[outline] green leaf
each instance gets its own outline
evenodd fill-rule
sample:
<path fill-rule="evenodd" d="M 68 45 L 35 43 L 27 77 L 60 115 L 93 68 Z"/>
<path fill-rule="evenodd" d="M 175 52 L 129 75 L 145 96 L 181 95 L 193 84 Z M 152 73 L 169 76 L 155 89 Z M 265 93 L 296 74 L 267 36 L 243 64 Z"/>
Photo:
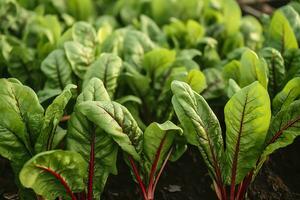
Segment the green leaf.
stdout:
<path fill-rule="evenodd" d="M 150 82 L 151 82 L 150 78 L 145 75 L 141 74 L 136 68 L 131 65 L 127 63 L 124 63 L 124 66 L 126 70 L 125 76 L 127 84 L 131 87 L 130 88 L 136 93 L 134 94 L 139 94 L 139 96 L 146 95 L 148 91 L 150 88 Z"/>
<path fill-rule="evenodd" d="M 73 113 L 69 121 L 67 135 L 67 149 L 78 152 L 84 158 L 85 162 L 94 165 L 93 185 L 94 193 L 94 197 L 98 198 L 102 191 L 105 185 L 107 179 L 110 173 L 116 174 L 117 172 L 116 164 L 118 148 L 115 144 L 112 138 L 110 137 L 102 130 L 95 124 L 91 122 L 88 118 L 79 111 L 78 105 L 87 101 L 110 101 L 110 97 L 105 89 L 103 82 L 97 78 L 92 78 L 83 89 L 82 93 L 78 96 L 75 108 Z M 94 163 L 90 163 L 92 147 L 93 147 L 94 151 Z"/>
<path fill-rule="evenodd" d="M 71 14 L 73 16 L 78 20 L 87 20 L 93 15 L 94 11 L 94 2 L 91 0 L 68 0 L 66 3 L 67 12 Z"/>
<path fill-rule="evenodd" d="M 296 77 L 296 78 L 291 79 L 285 86 L 282 90 L 282 91 L 277 94 L 274 98 L 272 102 L 272 107 L 274 114 L 278 113 L 281 110 L 283 110 L 290 106 L 291 103 L 296 99 L 300 97 L 300 77 Z"/>
<path fill-rule="evenodd" d="M 40 132 L 43 120 L 43 115 L 44 111 L 41 105 L 40 105 L 37 97 L 33 90 L 28 87 L 23 85 L 14 79 L 0 79 L 0 155 L 11 161 L 15 167 L 17 173 L 23 165 L 34 153 L 33 146 Z"/>
<path fill-rule="evenodd" d="M 155 21 L 154 21 L 149 17 L 145 15 L 142 15 L 140 18 L 140 26 L 141 31 L 150 37 L 151 39 L 152 40 L 159 43 L 160 44 L 166 44 L 166 38 L 163 32 L 156 23 Z"/>
<path fill-rule="evenodd" d="M 260 55 L 264 58 L 267 63 L 268 69 L 269 74 L 268 72 L 269 81 L 268 90 L 271 95 L 272 96 L 276 94 L 281 87 L 282 82 L 283 83 L 285 76 L 285 72 L 284 61 L 280 53 L 276 50 L 272 48 L 267 47 L 263 49 L 262 49 L 260 53 Z"/>
<path fill-rule="evenodd" d="M 54 151 L 49 151 L 38 154 L 28 161 L 24 166 L 20 173 L 19 177 L 21 182 L 25 187 L 30 188 L 34 190 L 36 194 L 40 195 L 47 199 L 55 199 L 58 197 L 62 197 L 65 199 L 71 199 L 71 193 L 80 192 L 84 191 L 84 179 L 86 172 L 86 164 L 83 159 L 81 155 L 75 152 L 59 150 L 52 150 Z"/>
<path fill-rule="evenodd" d="M 244 87 L 252 83 L 257 80 L 258 80 L 263 87 L 267 88 L 268 82 L 267 71 L 267 67 L 265 61 L 259 58 L 254 51 L 250 50 L 248 50 L 243 53 L 241 60 L 240 75 L 240 87 Z"/>
<path fill-rule="evenodd" d="M 113 54 L 107 53 L 102 53 L 89 68 L 86 73 L 84 77 L 83 88 L 92 77 L 96 77 L 102 80 L 103 84 L 111 98 L 113 98 L 117 85 L 117 81 L 122 68 L 122 60 L 117 56 Z"/>
<path fill-rule="evenodd" d="M 293 32 L 292 28 L 287 19 L 282 12 L 282 11 L 279 10 L 274 13 L 270 24 L 268 29 L 267 36 L 267 45 L 276 49 L 282 53 L 289 49 L 294 49 L 298 48 L 298 46 L 296 38 L 294 33 Z"/>
<path fill-rule="evenodd" d="M 78 42 L 73 41 L 69 41 L 64 44 L 64 47 L 67 58 L 71 65 L 73 71 L 79 78 L 83 79 L 86 71 L 90 65 L 91 65 L 95 58 L 95 50 L 96 49 L 85 46 L 82 44 Z"/>
<path fill-rule="evenodd" d="M 198 147 L 209 169 L 210 174 L 211 174 L 215 180 L 217 178 L 216 171 L 221 168 L 220 161 L 223 155 L 224 150 L 221 129 L 219 122 L 217 118 L 203 97 L 198 94 L 192 90 L 188 84 L 178 81 L 173 81 L 171 87 L 173 94 L 172 103 L 177 116 L 184 129 L 184 135 L 189 143 Z"/>
<path fill-rule="evenodd" d="M 93 48 L 95 47 L 97 38 L 96 32 L 92 25 L 86 22 L 78 22 L 74 24 L 72 28 L 72 39 L 75 41 L 80 43 L 86 47 Z"/>
<path fill-rule="evenodd" d="M 241 25 L 240 29 L 244 37 L 245 42 L 245 46 L 249 47 L 251 49 L 256 49 L 260 47 L 263 39 L 263 29 L 262 25 L 258 19 L 256 17 L 252 16 L 248 15 L 250 16 L 245 16 L 242 18 Z"/>
<path fill-rule="evenodd" d="M 284 81 L 283 85 L 284 85 L 290 80 L 295 77 L 300 77 L 300 70 L 299 66 L 300 62 L 300 49 L 290 49 L 285 52 L 283 56 L 284 56 L 284 64 L 287 72 L 286 73 L 285 81 Z"/>
<path fill-rule="evenodd" d="M 35 149 L 36 153 L 53 149 L 53 141 L 55 137 L 56 133 L 56 130 L 61 119 L 64 113 L 65 108 L 72 97 L 73 93 L 73 90 L 77 87 L 74 85 L 68 85 L 62 92 L 60 95 L 53 100 L 52 104 L 49 105 L 45 112 L 45 115 L 43 125 L 39 136 L 35 145 Z"/>
<path fill-rule="evenodd" d="M 67 59 L 66 58 L 65 52 L 61 49 L 57 49 L 50 53 L 43 62 L 42 61 L 41 68 L 42 72 L 46 75 L 47 79 L 46 83 L 45 84 L 45 88 L 49 89 L 58 89 L 63 90 L 67 85 L 72 83 L 72 69 Z"/>
<path fill-rule="evenodd" d="M 151 50 L 156 46 L 147 35 L 141 32 L 133 30 L 127 30 L 123 41 L 123 55 L 124 61 L 125 61 L 132 64 L 136 66 L 142 66 L 143 57 L 145 53 Z"/>
<path fill-rule="evenodd" d="M 78 111 L 88 118 L 92 122 L 102 129 L 107 134 L 126 152 L 131 155 L 134 159 L 139 160 L 140 158 L 139 153 L 141 150 L 142 140 L 141 142 L 142 132 L 136 122 L 127 109 L 123 106 L 115 102 L 107 101 L 88 101 L 82 103 L 78 105 Z"/>
<path fill-rule="evenodd" d="M 146 177 L 146 182 L 144 179 L 144 182 L 148 183 L 151 169 L 159 151 L 159 158 L 157 166 L 156 171 L 159 171 L 169 152 L 174 144 L 175 137 L 182 135 L 182 129 L 177 126 L 169 121 L 167 121 L 161 124 L 155 122 L 150 124 L 145 130 L 143 140 L 143 157 L 141 161 L 141 165 L 143 166 L 143 173 Z M 171 150 L 174 152 L 174 149 Z"/>
<path fill-rule="evenodd" d="M 144 55 L 143 66 L 146 69 L 150 76 L 157 70 L 159 70 L 164 69 L 168 67 L 175 61 L 176 53 L 176 52 L 171 50 L 165 49 L 156 49 L 149 52 Z"/>
<path fill-rule="evenodd" d="M 185 37 L 187 38 L 185 39 L 187 44 L 186 45 L 194 46 L 201 40 L 204 35 L 205 31 L 204 27 L 196 21 L 192 20 L 188 20 L 186 24 L 186 29 L 187 33 Z"/>
<path fill-rule="evenodd" d="M 187 82 L 191 87 L 191 88 L 199 94 L 207 87 L 205 75 L 199 70 L 194 69 L 188 72 L 186 83 Z"/>
<path fill-rule="evenodd" d="M 296 38 L 299 43 L 300 39 L 300 17 L 296 10 L 291 5 L 287 5 L 285 6 L 284 6 L 279 9 L 284 15 L 288 21 L 291 27 L 292 28 Z"/>
<path fill-rule="evenodd" d="M 261 157 L 257 167 L 255 170 L 255 174 L 258 174 L 257 173 L 269 155 L 276 151 L 276 150 L 287 146 L 293 143 L 294 139 L 300 135 L 300 101 L 298 100 L 290 104 L 290 106 L 283 110 L 282 110 L 275 115 L 272 120 L 269 129 L 265 142 L 265 149 Z"/>
<path fill-rule="evenodd" d="M 267 91 L 257 82 L 255 82 L 237 92 L 228 102 L 225 107 L 226 139 L 226 149 L 225 154 L 226 158 L 224 172 L 224 177 L 227 183 L 235 185 L 241 182 L 250 170 L 254 168 L 257 161 L 263 150 L 264 142 L 269 126 L 271 116 L 270 103 L 269 97 Z"/>
<path fill-rule="evenodd" d="M 225 2 L 224 1 L 223 6 L 224 20 L 224 24 L 226 28 L 227 34 L 230 35 L 235 34 L 239 29 L 241 21 L 241 14 L 242 16 L 241 10 L 238 4 L 235 0 L 229 0 Z"/>
<path fill-rule="evenodd" d="M 204 70 L 203 71 L 203 72 L 206 78 L 207 87 L 205 89 L 202 93 L 203 97 L 206 99 L 213 99 L 222 96 L 223 92 L 224 94 L 225 83 L 224 85 L 224 80 L 222 76 L 222 71 L 217 68 L 209 68 Z"/>
<path fill-rule="evenodd" d="M 229 79 L 228 84 L 227 92 L 227 96 L 230 98 L 237 92 L 240 90 L 241 90 L 241 89 L 237 83 L 232 79 Z"/>
<path fill-rule="evenodd" d="M 234 80 L 238 83 L 240 82 L 240 72 L 241 64 L 240 62 L 236 60 L 232 60 L 232 61 L 226 64 L 223 68 L 223 76 L 225 80 L 233 79 Z"/>

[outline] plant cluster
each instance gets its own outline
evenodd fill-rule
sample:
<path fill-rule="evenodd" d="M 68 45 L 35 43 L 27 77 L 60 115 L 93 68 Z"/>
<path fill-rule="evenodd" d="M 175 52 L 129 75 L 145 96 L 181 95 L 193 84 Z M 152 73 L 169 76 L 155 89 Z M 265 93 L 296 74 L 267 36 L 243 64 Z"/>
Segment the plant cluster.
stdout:
<path fill-rule="evenodd" d="M 143 200 L 154 200 L 155 190 L 160 177 L 168 161 L 176 161 L 183 155 L 189 145 L 196 146 L 205 162 L 212 181 L 213 188 L 219 200 L 243 200 L 251 183 L 270 154 L 292 143 L 295 138 L 300 135 L 300 40 L 300 3 L 294 1 L 278 9 L 271 15 L 263 15 L 259 18 L 243 14 L 236 0 L 190 0 L 184 1 L 162 0 L 143 1 L 127 0 L 61 0 L 1 0 L 0 8 L 0 156 L 9 160 L 19 189 L 18 197 L 25 200 L 42 199 L 60 199 L 85 200 L 100 199 L 109 175 L 117 173 L 118 153 L 122 154 L 135 182 L 139 185 Z M 224 119 L 212 111 L 224 112 Z"/>

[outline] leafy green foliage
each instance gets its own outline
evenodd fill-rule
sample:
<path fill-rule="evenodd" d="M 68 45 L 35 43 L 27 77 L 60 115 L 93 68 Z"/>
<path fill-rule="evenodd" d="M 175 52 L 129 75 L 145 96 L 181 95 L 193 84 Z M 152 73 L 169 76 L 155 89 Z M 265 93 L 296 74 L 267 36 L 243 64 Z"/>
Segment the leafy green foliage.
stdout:
<path fill-rule="evenodd" d="M 269 155 L 277 150 L 290 144 L 298 135 L 300 58 L 300 3 L 294 1 L 278 9 L 271 15 L 263 15 L 259 18 L 245 14 L 245 7 L 233 0 L 178 1 L 170 0 L 137 1 L 133 0 L 100 1 L 84 0 L 1 0 L 0 8 L 0 155 L 11 162 L 19 189 L 20 199 L 35 199 L 34 192 L 46 199 L 60 198 L 77 200 L 82 199 L 88 200 L 99 199 L 110 174 L 117 174 L 118 153 L 122 152 L 125 160 L 141 190 L 144 200 L 153 200 L 157 184 L 169 160 L 175 161 L 186 151 L 186 144 L 197 146 L 208 168 L 217 197 L 221 200 L 243 200 L 249 185 Z M 222 134 L 221 125 L 226 125 L 226 133 Z M 54 182 L 53 187 L 46 187 L 49 180 Z M 221 112 L 225 106 L 225 119 Z M 22 172 L 18 181 L 18 174 L 23 167 Z M 36 168 L 37 163 L 44 168 Z"/>

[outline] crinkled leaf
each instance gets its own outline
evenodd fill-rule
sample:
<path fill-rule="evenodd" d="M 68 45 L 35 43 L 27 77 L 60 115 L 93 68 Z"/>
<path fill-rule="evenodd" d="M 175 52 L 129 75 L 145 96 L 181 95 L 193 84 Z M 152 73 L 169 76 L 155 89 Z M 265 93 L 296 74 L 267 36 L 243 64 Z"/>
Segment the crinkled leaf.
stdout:
<path fill-rule="evenodd" d="M 93 178 L 94 198 L 98 197 L 102 191 L 105 185 L 107 179 L 110 173 L 117 174 L 116 163 L 118 149 L 114 142 L 112 138 L 110 137 L 102 130 L 93 123 L 88 120 L 86 116 L 79 112 L 78 106 L 75 106 L 75 109 L 70 119 L 68 124 L 67 139 L 67 149 L 78 152 L 84 158 L 85 162 L 94 165 L 94 174 Z M 102 81 L 97 78 L 92 78 L 87 85 L 83 89 L 82 93 L 78 96 L 77 101 L 77 105 L 84 102 L 89 101 L 110 101 L 109 95 L 106 91 Z M 94 163 L 90 163 L 92 147 L 93 147 L 94 151 Z"/>
<path fill-rule="evenodd" d="M 285 77 L 285 72 L 284 61 L 280 53 L 276 50 L 268 47 L 263 49 L 262 50 L 260 53 L 267 63 L 268 69 L 268 76 L 269 80 L 268 89 L 269 92 L 272 96 L 277 93 L 279 89 L 280 89 Z"/>
<path fill-rule="evenodd" d="M 78 42 L 74 41 L 69 41 L 64 44 L 64 46 L 65 52 L 69 62 L 70 62 L 73 71 L 79 78 L 83 79 L 86 71 L 90 65 L 91 65 L 95 58 L 95 50 L 96 49 L 85 46 L 82 44 Z"/>
<path fill-rule="evenodd" d="M 57 49 L 50 53 L 43 62 L 42 61 L 41 68 L 42 72 L 46 75 L 47 79 L 46 83 L 45 84 L 45 88 L 50 89 L 58 89 L 63 90 L 67 85 L 72 83 L 72 69 L 66 57 L 65 52 L 61 49 Z"/>
<path fill-rule="evenodd" d="M 223 79 L 221 70 L 220 70 L 216 68 L 209 68 L 204 70 L 203 71 L 203 72 L 206 78 L 207 87 L 205 89 L 202 93 L 203 97 L 206 99 L 211 99 L 219 97 L 224 93 L 224 79 Z"/>
<path fill-rule="evenodd" d="M 134 159 L 139 160 L 140 158 L 139 153 L 141 150 L 142 140 L 141 142 L 142 132 L 136 122 L 127 109 L 123 106 L 115 102 L 107 101 L 89 101 L 78 104 L 78 111 L 88 118 L 91 121 L 104 131 L 111 138 L 126 152 L 131 155 Z"/>
<path fill-rule="evenodd" d="M 117 56 L 113 54 L 107 53 L 102 53 L 89 68 L 86 73 L 84 77 L 83 88 L 92 77 L 96 77 L 102 80 L 103 84 L 111 98 L 113 98 L 115 90 L 116 90 L 118 77 L 121 71 L 122 65 L 122 60 Z"/>
<path fill-rule="evenodd" d="M 13 79 L 0 79 L 0 152 L 1 156 L 5 157 L 13 162 L 18 173 L 18 171 L 22 166 L 34 153 L 33 146 L 40 132 L 43 120 L 43 115 L 44 111 L 41 105 L 40 105 L 37 97 L 33 90 Z"/>

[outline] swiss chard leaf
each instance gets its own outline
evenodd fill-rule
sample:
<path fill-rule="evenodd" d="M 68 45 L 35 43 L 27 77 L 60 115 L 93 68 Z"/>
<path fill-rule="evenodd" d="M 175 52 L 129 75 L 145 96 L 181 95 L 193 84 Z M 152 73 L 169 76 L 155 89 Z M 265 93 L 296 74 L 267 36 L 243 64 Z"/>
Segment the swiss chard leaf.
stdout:
<path fill-rule="evenodd" d="M 257 161 L 263 150 L 265 137 L 266 137 L 271 117 L 270 100 L 267 91 L 257 82 L 255 82 L 250 85 L 242 89 L 235 94 L 233 96 L 228 102 L 225 107 L 226 139 L 226 148 L 225 152 L 226 160 L 224 164 L 224 177 L 227 183 L 231 183 L 232 189 L 237 184 L 241 182 L 250 170 L 254 168 Z M 230 193 L 234 193 L 234 191 Z"/>
<path fill-rule="evenodd" d="M 68 127 L 67 142 L 67 149 L 78 152 L 84 159 L 87 164 L 89 163 L 89 168 L 85 168 L 89 173 L 88 183 L 88 195 L 91 199 L 92 193 L 95 198 L 99 196 L 103 189 L 109 174 L 110 173 L 117 174 L 116 163 L 118 148 L 114 143 L 113 139 L 106 134 L 101 129 L 91 122 L 79 111 L 78 106 L 75 106 L 75 109 L 69 121 Z M 78 105 L 87 101 L 110 101 L 110 97 L 104 87 L 102 81 L 96 78 L 92 78 L 89 82 L 85 87 L 82 92 L 77 99 L 77 105 Z"/>
<path fill-rule="evenodd" d="M 296 78 L 291 79 L 279 93 L 275 96 L 272 102 L 272 107 L 274 115 L 275 114 L 282 110 L 286 109 L 293 101 L 300 97 L 300 87 L 299 89 L 300 83 L 300 77 L 296 77 Z"/>
<path fill-rule="evenodd" d="M 273 15 L 267 34 L 267 39 L 266 41 L 268 46 L 272 47 L 276 49 L 282 53 L 289 49 L 293 49 L 298 48 L 298 44 L 294 33 L 292 28 L 284 14 L 283 15 L 282 11 L 278 10 Z"/>
<path fill-rule="evenodd" d="M 37 153 L 48 150 L 52 150 L 54 146 L 53 145 L 53 141 L 55 137 L 56 133 L 56 130 L 61 119 L 64 113 L 65 108 L 72 97 L 73 93 L 73 90 L 77 87 L 74 85 L 68 85 L 62 92 L 60 95 L 53 100 L 52 104 L 49 105 L 45 112 L 45 115 L 42 127 L 36 143 L 35 144 L 35 150 Z"/>
<path fill-rule="evenodd" d="M 74 192 L 82 192 L 84 189 L 84 182 L 86 171 L 86 164 L 83 159 L 81 155 L 75 152 L 59 150 L 52 150 L 54 151 L 49 151 L 38 154 L 28 161 L 24 166 L 20 173 L 19 177 L 21 182 L 25 187 L 34 189 L 35 193 L 47 199 L 55 199 L 58 197 L 62 197 L 65 199 L 69 199 L 76 200 Z"/>
<path fill-rule="evenodd" d="M 89 68 L 86 73 L 84 77 L 83 87 L 86 87 L 85 86 L 91 78 L 96 77 L 100 79 L 103 83 L 110 97 L 113 98 L 117 85 L 117 80 L 122 68 L 122 60 L 117 56 L 113 54 L 107 53 L 102 53 L 99 58 L 97 58 Z"/>
<path fill-rule="evenodd" d="M 46 75 L 47 79 L 46 83 L 45 84 L 45 89 L 58 89 L 63 90 L 67 85 L 72 83 L 72 69 L 66 57 L 65 52 L 61 49 L 57 49 L 50 53 L 43 62 L 42 61 L 41 68 L 42 72 Z"/>
<path fill-rule="evenodd" d="M 0 111 L 1 115 L 0 120 L 0 155 L 12 161 L 12 162 L 17 173 L 25 162 L 35 153 L 33 147 L 40 132 L 44 117 L 43 115 L 44 111 L 43 107 L 39 103 L 36 94 L 28 87 L 23 85 L 15 79 L 0 79 Z"/>
<path fill-rule="evenodd" d="M 194 145 L 198 147 L 209 169 L 209 171 L 213 178 L 219 183 L 221 182 L 220 178 L 220 174 L 215 173 L 220 173 L 221 165 L 221 159 L 223 155 L 224 151 L 221 129 L 219 122 L 215 115 L 206 102 L 203 97 L 198 94 L 194 91 L 185 83 L 177 81 L 173 81 L 171 87 L 174 95 L 172 99 L 172 103 L 177 116 L 182 125 L 184 130 L 184 134 L 190 144 Z"/>
<path fill-rule="evenodd" d="M 260 55 L 264 58 L 267 63 L 268 69 L 268 76 L 269 80 L 268 89 L 270 95 L 273 96 L 276 94 L 281 87 L 282 84 L 285 78 L 285 72 L 284 61 L 280 53 L 276 50 L 272 48 L 267 48 L 269 47 L 262 49 Z"/>

